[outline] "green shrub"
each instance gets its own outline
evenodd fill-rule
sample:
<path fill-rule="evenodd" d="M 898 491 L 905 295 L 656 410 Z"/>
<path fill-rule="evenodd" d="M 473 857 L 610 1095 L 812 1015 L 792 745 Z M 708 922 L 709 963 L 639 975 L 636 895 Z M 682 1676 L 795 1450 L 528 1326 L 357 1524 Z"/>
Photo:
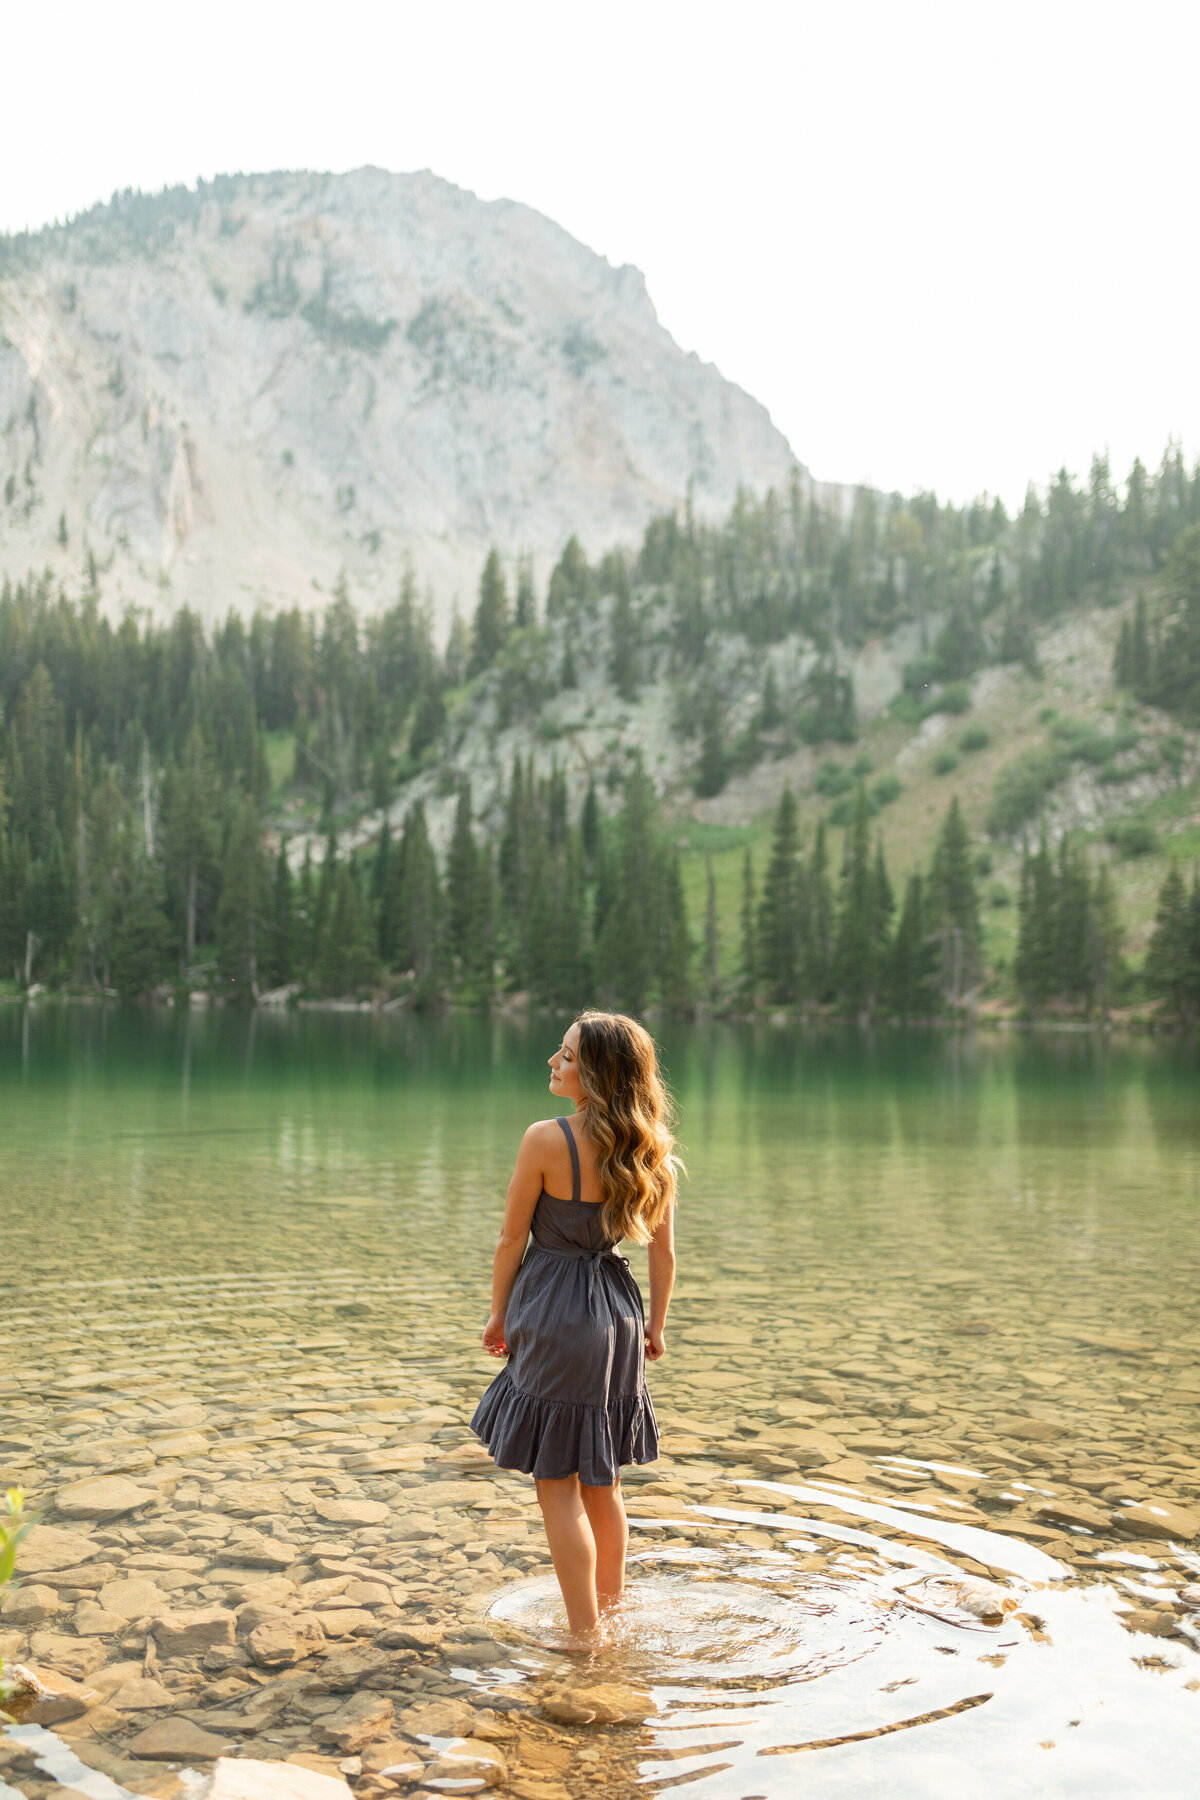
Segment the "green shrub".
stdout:
<path fill-rule="evenodd" d="M 954 714 L 959 715 L 969 710 L 971 703 L 970 685 L 965 681 L 953 681 L 944 686 L 937 700 L 937 709 Z"/>
<path fill-rule="evenodd" d="M 994 838 L 1010 836 L 1037 814 L 1048 791 L 1068 772 L 1069 759 L 1058 745 L 1050 745 L 1025 752 L 999 772 L 986 821 L 987 832 Z"/>
<path fill-rule="evenodd" d="M 880 776 L 869 791 L 869 799 L 874 810 L 878 810 L 893 802 L 903 790 L 901 781 L 894 773 L 889 771 Z"/>
<path fill-rule="evenodd" d="M 1162 761 L 1172 772 L 1177 783 L 1181 781 L 1181 771 L 1185 753 L 1186 743 L 1182 734 L 1173 734 L 1162 739 L 1159 744 L 1159 754 Z"/>
<path fill-rule="evenodd" d="M 957 769 L 959 760 L 954 750 L 949 748 L 944 748 L 935 754 L 932 765 L 934 773 L 943 777 Z"/>
<path fill-rule="evenodd" d="M 983 750 L 990 745 L 990 734 L 986 727 L 978 723 L 972 723 L 961 734 L 958 741 L 959 747 L 963 752 L 974 752 Z"/>
<path fill-rule="evenodd" d="M 852 791 L 856 784 L 854 775 L 847 765 L 831 760 L 826 760 L 820 765 L 815 782 L 816 791 L 827 798 L 835 798 Z"/>
<path fill-rule="evenodd" d="M 1155 853 L 1159 847 L 1158 837 L 1152 822 L 1143 819 L 1129 818 L 1111 823 L 1105 833 L 1108 842 L 1114 845 L 1123 857 L 1134 858 Z"/>
<path fill-rule="evenodd" d="M 1001 881 L 996 881 L 990 885 L 987 896 L 989 905 L 998 909 L 1011 905 L 1011 893 L 1006 884 Z"/>
<path fill-rule="evenodd" d="M 912 695 L 906 692 L 899 692 L 893 696 L 888 706 L 889 715 L 904 724 L 916 726 L 925 716 L 920 702 Z"/>
<path fill-rule="evenodd" d="M 985 849 L 978 852 L 974 859 L 974 869 L 977 878 L 984 879 L 991 875 L 994 866 L 991 852 Z"/>
<path fill-rule="evenodd" d="M 905 664 L 902 673 L 903 691 L 921 703 L 929 699 L 928 690 L 934 686 L 940 678 L 941 664 L 936 656 L 924 655 Z"/>
<path fill-rule="evenodd" d="M 872 772 L 874 766 L 870 755 L 864 752 L 857 757 L 853 765 L 853 776 L 859 779 Z"/>

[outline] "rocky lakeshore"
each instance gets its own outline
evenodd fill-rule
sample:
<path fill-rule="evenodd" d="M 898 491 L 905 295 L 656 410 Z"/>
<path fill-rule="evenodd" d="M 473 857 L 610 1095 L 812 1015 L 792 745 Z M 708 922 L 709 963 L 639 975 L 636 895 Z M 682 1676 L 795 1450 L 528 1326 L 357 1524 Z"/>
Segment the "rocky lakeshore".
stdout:
<path fill-rule="evenodd" d="M 392 1384 L 351 1330 L 298 1340 L 258 1373 L 189 1369 L 186 1386 L 145 1365 L 31 1377 L 5 1410 L 0 1479 L 25 1482 L 44 1509 L 0 1613 L 0 1655 L 34 1672 L 49 1692 L 14 1705 L 20 1723 L 45 1725 L 85 1765 L 131 1793 L 183 1800 L 194 1772 L 246 1757 L 327 1775 L 362 1796 L 499 1787 L 523 1800 L 566 1800 L 602 1778 L 610 1792 L 633 1794 L 652 1695 L 610 1670 L 556 1658 L 523 1670 L 481 1607 L 506 1582 L 549 1572 L 530 1482 L 496 1470 L 463 1428 L 468 1392 L 410 1368 Z M 1200 1366 L 1184 1347 L 1063 1322 L 1031 1358 L 986 1318 L 947 1319 L 935 1356 L 915 1350 L 894 1311 L 861 1306 L 854 1328 L 808 1329 L 809 1365 L 776 1394 L 744 1396 L 770 1335 L 730 1330 L 705 1368 L 688 1355 L 689 1323 L 662 1420 L 671 1454 L 627 1480 L 635 1546 L 711 1542 L 710 1502 L 754 1507 L 766 1523 L 736 1528 L 739 1551 L 776 1543 L 768 1516 L 796 1511 L 786 1487 L 806 1483 L 807 1510 L 836 1526 L 880 1501 L 893 1510 L 880 1535 L 922 1543 L 944 1524 L 981 1528 L 957 1563 L 968 1576 L 1004 1578 L 1013 1561 L 1001 1547 L 989 1562 L 986 1532 L 1036 1545 L 1079 1583 L 1118 1580 L 1127 1592 L 1121 1615 L 1141 1658 L 1176 1659 L 1200 1646 L 1196 1584 L 1200 1563 Z M 0 1740 L 0 1776 L 29 1800 L 63 1791 L 20 1736 Z M 835 1542 L 804 1557 L 805 1571 L 837 1579 L 842 1547 Z"/>

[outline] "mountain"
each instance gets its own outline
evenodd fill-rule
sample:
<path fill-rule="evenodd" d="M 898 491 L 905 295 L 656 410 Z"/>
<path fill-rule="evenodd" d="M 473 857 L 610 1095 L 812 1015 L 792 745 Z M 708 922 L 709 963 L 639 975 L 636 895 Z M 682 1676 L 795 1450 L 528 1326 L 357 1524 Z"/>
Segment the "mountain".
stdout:
<path fill-rule="evenodd" d="M 66 224 L 0 242 L 0 574 L 48 566 L 75 579 L 94 557 L 108 608 L 145 604 L 162 615 L 185 603 L 211 619 L 233 608 L 318 605 L 344 572 L 356 601 L 369 610 L 393 597 L 407 558 L 444 624 L 455 598 L 469 608 L 487 547 L 531 555 L 542 578 L 573 532 L 590 552 L 637 540 L 651 515 L 692 500 L 697 515 L 718 518 L 740 488 L 786 487 L 797 465 L 787 441 L 758 402 L 677 343 L 659 323 L 638 269 L 612 266 L 535 210 L 509 201 L 486 202 L 426 172 L 406 176 L 368 167 L 343 175 L 292 173 L 227 177 L 150 197 L 128 192 Z"/>

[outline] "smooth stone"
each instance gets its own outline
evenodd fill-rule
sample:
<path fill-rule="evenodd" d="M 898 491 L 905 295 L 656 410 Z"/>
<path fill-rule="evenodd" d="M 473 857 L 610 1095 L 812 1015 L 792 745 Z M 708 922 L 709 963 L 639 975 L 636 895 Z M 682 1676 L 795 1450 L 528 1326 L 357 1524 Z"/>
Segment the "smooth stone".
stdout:
<path fill-rule="evenodd" d="M 93 1538 L 81 1532 L 44 1525 L 36 1525 L 20 1547 L 20 1568 L 23 1576 L 73 1568 L 98 1555 L 102 1548 Z"/>
<path fill-rule="evenodd" d="M 340 1775 L 327 1775 L 293 1762 L 257 1762 L 249 1757 L 218 1757 L 209 1776 L 187 1786 L 187 1800 L 349 1800 L 351 1791 Z"/>
<path fill-rule="evenodd" d="M 426 1460 L 425 1453 L 419 1448 L 408 1449 L 401 1447 L 394 1450 L 383 1450 L 350 1455 L 346 1457 L 344 1465 L 349 1473 L 392 1473 L 416 1471 L 423 1468 Z"/>
<path fill-rule="evenodd" d="M 156 1435 L 149 1440 L 155 1454 L 159 1458 L 183 1459 L 206 1455 L 213 1448 L 210 1440 L 197 1432 L 181 1432 L 160 1437 Z"/>
<path fill-rule="evenodd" d="M 1117 1617 L 1128 1631 L 1156 1636 L 1171 1636 L 1175 1633 L 1176 1623 L 1173 1613 L 1159 1611 L 1155 1608 L 1133 1608 L 1118 1612 Z"/>
<path fill-rule="evenodd" d="M 84 1715 L 101 1697 L 94 1687 L 80 1684 L 56 1670 L 39 1665 L 26 1665 L 19 1670 L 10 1668 L 9 1675 L 19 1682 L 25 1677 L 29 1678 L 23 1694 L 19 1694 L 10 1704 L 13 1714 L 20 1724 L 32 1724 L 47 1727 L 68 1722 Z"/>
<path fill-rule="evenodd" d="M 111 1581 L 99 1591 L 99 1604 L 102 1609 L 130 1622 L 149 1615 L 163 1613 L 166 1595 L 157 1584 L 142 1577 L 131 1577 Z"/>
<path fill-rule="evenodd" d="M 211 1775 L 189 1789 L 189 1800 L 349 1800 L 352 1791 L 341 1776 L 316 1771 L 294 1762 L 267 1762 L 253 1759 L 220 1757 L 214 1765 Z"/>
<path fill-rule="evenodd" d="M 313 1654 L 323 1646 L 326 1640 L 323 1628 L 314 1615 L 308 1614 L 288 1620 L 259 1624 L 252 1629 L 246 1639 L 246 1647 L 254 1663 L 260 1667 L 271 1668 L 286 1666 Z"/>
<path fill-rule="evenodd" d="M 350 1604 L 362 1607 L 373 1607 L 390 1603 L 392 1596 L 391 1588 L 382 1582 L 366 1580 L 353 1580 L 345 1587 L 343 1597 Z"/>
<path fill-rule="evenodd" d="M 370 1676 L 377 1675 L 393 1667 L 393 1661 L 381 1649 L 365 1647 L 334 1651 L 326 1657 L 319 1670 L 315 1672 L 305 1686 L 305 1693 L 334 1693 L 351 1691 Z"/>
<path fill-rule="evenodd" d="M 394 1712 L 393 1702 L 384 1694 L 360 1692 L 333 1713 L 321 1716 L 316 1723 L 317 1734 L 323 1741 L 332 1742 L 348 1755 L 357 1753 L 374 1740 L 391 1734 L 393 1730 Z"/>
<path fill-rule="evenodd" d="M 1119 1508 L 1114 1515 L 1114 1521 L 1124 1529 L 1138 1535 L 1190 1541 L 1200 1535 L 1200 1515 L 1164 1502 L 1153 1501 Z"/>
<path fill-rule="evenodd" d="M 104 1659 L 104 1650 L 94 1638 L 81 1638 L 44 1628 L 33 1632 L 30 1642 L 30 1650 L 38 1664 L 45 1664 L 56 1673 L 62 1673 L 76 1680 L 85 1679 Z"/>
<path fill-rule="evenodd" d="M 127 1746 L 129 1753 L 140 1759 L 186 1762 L 192 1759 L 212 1760 L 230 1747 L 229 1743 L 183 1718 L 174 1717 L 158 1720 L 136 1735 Z"/>
<path fill-rule="evenodd" d="M 118 1635 L 129 1622 L 119 1615 L 107 1611 L 91 1600 L 78 1602 L 72 1621 L 76 1634 L 81 1637 L 109 1637 Z"/>
<path fill-rule="evenodd" d="M 593 1686 L 558 1690 L 545 1695 L 542 1701 L 542 1711 L 548 1717 L 564 1723 L 599 1724 L 643 1722 L 658 1710 L 650 1694 L 618 1684 L 601 1683 Z"/>
<path fill-rule="evenodd" d="M 108 1704 L 119 1712 L 135 1712 L 169 1708 L 175 1704 L 177 1698 L 160 1683 L 152 1678 L 136 1678 L 125 1683 L 109 1696 Z"/>
<path fill-rule="evenodd" d="M 199 1655 L 211 1649 L 233 1645 L 236 1620 L 233 1612 L 224 1607 L 210 1607 L 192 1612 L 167 1612 L 151 1619 L 150 1628 L 160 1653 L 167 1658 Z"/>
<path fill-rule="evenodd" d="M 1111 1529 L 1111 1518 L 1097 1509 L 1078 1503 L 1054 1500 L 1044 1503 L 1036 1509 L 1035 1518 L 1046 1523 L 1078 1527 L 1099 1535 L 1107 1535 Z"/>
<path fill-rule="evenodd" d="M 382 1524 L 391 1517 L 391 1509 L 384 1502 L 356 1499 L 318 1499 L 315 1503 L 315 1510 L 319 1518 L 327 1522 L 365 1526 Z"/>
<path fill-rule="evenodd" d="M 426 1769 L 422 1779 L 428 1784 L 439 1780 L 454 1781 L 480 1780 L 486 1788 L 501 1785 L 507 1779 L 507 1764 L 502 1754 L 490 1743 L 468 1738 L 460 1738 L 452 1741 Z"/>
<path fill-rule="evenodd" d="M 278 1571 L 286 1569 L 296 1562 L 301 1553 L 298 1547 L 286 1541 L 264 1536 L 239 1536 L 222 1547 L 221 1554 L 227 1563 Z"/>
<path fill-rule="evenodd" d="M 420 1651 L 434 1650 L 440 1647 L 445 1637 L 445 1630 L 442 1626 L 414 1623 L 388 1626 L 377 1633 L 375 1641 L 383 1649 L 408 1648 Z"/>
<path fill-rule="evenodd" d="M 417 1703 L 405 1709 L 396 1719 L 397 1727 L 409 1738 L 451 1738 L 471 1735 L 474 1717 L 470 1708 L 460 1703 L 447 1700 L 434 1700 Z"/>
<path fill-rule="evenodd" d="M 54 1588 L 34 1583 L 12 1589 L 5 1594 L 0 1604 L 0 1614 L 6 1625 L 27 1627 L 40 1624 L 62 1610 L 63 1604 Z"/>
<path fill-rule="evenodd" d="M 158 1498 L 156 1490 L 139 1486 L 123 1476 L 115 1475 L 92 1478 L 69 1484 L 57 1491 L 54 1504 L 57 1511 L 69 1518 L 93 1518 L 100 1521 L 113 1519 L 155 1502 Z"/>
<path fill-rule="evenodd" d="M 279 1487 L 266 1483 L 249 1482 L 235 1485 L 218 1493 L 217 1504 L 225 1511 L 236 1517 L 256 1517 L 264 1515 L 283 1515 L 287 1513 L 287 1503 L 284 1493 Z"/>
<path fill-rule="evenodd" d="M 1053 1443 L 1067 1434 L 1063 1425 L 1025 1416 L 1003 1416 L 994 1420 L 992 1428 L 998 1436 L 1014 1438 L 1033 1443 Z"/>
<path fill-rule="evenodd" d="M 320 1609 L 319 1616 L 322 1627 L 327 1636 L 337 1638 L 358 1635 L 375 1636 L 378 1622 L 373 1613 L 363 1608 L 337 1608 L 326 1605 Z"/>

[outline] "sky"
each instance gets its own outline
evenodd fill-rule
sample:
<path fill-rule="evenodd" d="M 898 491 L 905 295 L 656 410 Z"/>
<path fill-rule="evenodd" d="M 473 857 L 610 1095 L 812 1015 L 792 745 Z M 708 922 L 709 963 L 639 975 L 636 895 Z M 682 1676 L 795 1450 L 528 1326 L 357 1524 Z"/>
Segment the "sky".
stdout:
<path fill-rule="evenodd" d="M 538 208 L 615 264 L 636 263 L 671 334 L 761 400 L 817 477 L 963 501 L 985 490 L 1012 504 L 1062 466 L 1083 477 L 1099 449 L 1122 477 L 1135 455 L 1156 464 L 1170 436 L 1200 452 L 1194 117 L 1200 7 L 1180 0 L 1036 0 L 824 4 L 653 0 L 542 4 L 542 0 L 341 1 L 337 7 L 224 0 L 183 8 L 125 0 L 47 0 L 7 12 L 0 128 L 0 231 L 39 226 L 128 187 L 147 189 L 241 169 L 428 168 L 486 198 L 510 197 Z"/>

